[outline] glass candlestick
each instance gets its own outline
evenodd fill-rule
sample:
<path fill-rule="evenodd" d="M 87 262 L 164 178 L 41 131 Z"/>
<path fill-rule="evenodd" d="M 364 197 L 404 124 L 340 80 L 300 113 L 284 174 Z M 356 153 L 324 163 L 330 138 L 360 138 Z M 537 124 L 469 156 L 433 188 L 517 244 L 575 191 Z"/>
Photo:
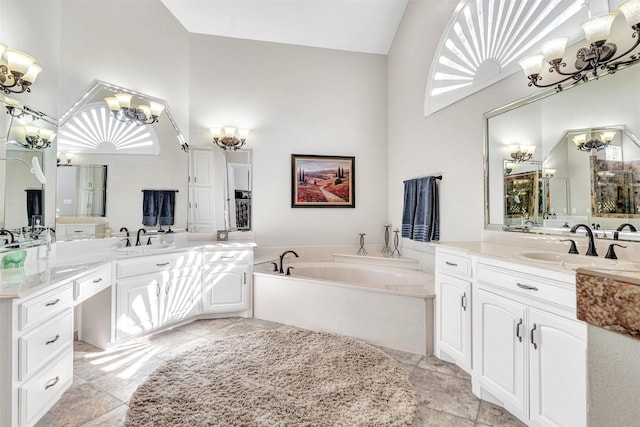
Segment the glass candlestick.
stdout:
<path fill-rule="evenodd" d="M 392 251 L 390 247 L 389 248 L 390 229 L 390 225 L 386 224 L 384 227 L 384 242 L 385 244 L 382 250 L 382 252 L 383 256 L 388 257 L 392 255 Z"/>
<path fill-rule="evenodd" d="M 365 241 L 364 240 L 365 233 L 359 233 L 360 239 L 360 247 L 357 252 L 357 255 L 367 255 L 367 252 L 364 246 Z"/>
<path fill-rule="evenodd" d="M 392 252 L 392 256 L 396 257 L 396 253 L 398 258 L 401 256 L 400 252 L 398 248 L 399 244 L 399 229 L 395 229 L 394 232 L 394 248 Z"/>

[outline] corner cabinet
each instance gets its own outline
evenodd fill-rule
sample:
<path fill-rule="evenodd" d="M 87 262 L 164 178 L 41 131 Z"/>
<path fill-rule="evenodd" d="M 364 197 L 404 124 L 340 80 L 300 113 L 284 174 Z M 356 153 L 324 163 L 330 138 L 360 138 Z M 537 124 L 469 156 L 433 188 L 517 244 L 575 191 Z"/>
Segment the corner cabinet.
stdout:
<path fill-rule="evenodd" d="M 463 253 L 442 250 L 437 248 L 435 283 L 436 287 L 435 352 L 437 357 L 454 362 L 463 369 L 470 373 L 472 368 L 471 347 L 471 309 L 472 281 L 471 258 Z"/>
<path fill-rule="evenodd" d="M 474 346 L 473 356 L 474 366 L 472 381 L 474 393 L 481 397 L 496 401 L 527 424 L 537 426 L 585 426 L 587 413 L 586 324 L 575 319 L 575 279 L 572 275 L 522 267 L 515 264 L 486 259 L 478 259 L 475 265 L 473 328 Z"/>
<path fill-rule="evenodd" d="M 223 249 L 219 250 L 203 250 L 204 265 L 203 263 L 202 299 L 203 313 L 215 313 L 244 312 L 250 310 L 251 305 L 250 294 L 252 277 L 253 251 L 245 249 L 235 250 Z"/>

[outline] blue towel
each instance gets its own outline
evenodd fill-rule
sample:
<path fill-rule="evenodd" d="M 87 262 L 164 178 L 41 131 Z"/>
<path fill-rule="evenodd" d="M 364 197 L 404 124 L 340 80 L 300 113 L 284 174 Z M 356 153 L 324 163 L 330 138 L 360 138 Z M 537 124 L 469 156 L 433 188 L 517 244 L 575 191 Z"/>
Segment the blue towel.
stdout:
<path fill-rule="evenodd" d="M 175 201 L 176 191 L 170 190 L 163 190 L 158 192 L 157 190 L 159 223 L 160 226 L 167 225 L 169 226 L 174 225 L 174 219 Z"/>
<path fill-rule="evenodd" d="M 402 238 L 413 238 L 413 229 L 416 206 L 417 190 L 417 180 L 413 179 L 404 182 L 404 197 L 402 223 Z"/>
<path fill-rule="evenodd" d="M 439 210 L 438 191 L 436 181 L 436 177 L 431 176 L 417 179 L 408 180 L 404 182 L 404 199 L 402 223 L 402 237 L 421 242 L 428 242 L 432 240 L 439 240 Z"/>
<path fill-rule="evenodd" d="M 158 212 L 157 205 L 157 194 L 156 190 L 143 190 L 143 214 L 142 224 L 145 226 L 155 226 L 157 223 Z"/>

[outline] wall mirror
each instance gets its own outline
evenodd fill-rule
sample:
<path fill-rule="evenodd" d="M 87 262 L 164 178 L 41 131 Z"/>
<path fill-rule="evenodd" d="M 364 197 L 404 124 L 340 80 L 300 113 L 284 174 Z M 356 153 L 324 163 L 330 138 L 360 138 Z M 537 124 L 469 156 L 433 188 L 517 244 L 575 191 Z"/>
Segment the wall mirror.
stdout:
<path fill-rule="evenodd" d="M 226 205 L 228 230 L 232 231 L 250 231 L 252 228 L 252 151 L 248 149 L 233 151 L 225 151 L 226 181 Z"/>
<path fill-rule="evenodd" d="M 101 238 L 124 227 L 133 232 L 140 228 L 152 230 L 161 228 L 159 222 L 154 225 L 143 225 L 143 190 L 169 191 L 175 194 L 172 230 L 178 231 L 186 229 L 188 205 L 188 161 L 186 141 L 173 119 L 170 108 L 164 100 L 110 83 L 98 81 L 61 117 L 58 140 L 58 191 L 65 194 L 58 194 L 56 206 L 56 224 L 60 230 L 57 236 L 58 240 L 81 238 Z M 116 118 L 105 100 L 119 94 L 131 95 L 125 101 L 130 108 L 163 108 L 156 122 L 151 124 Z"/>
<path fill-rule="evenodd" d="M 54 161 L 56 150 L 57 120 L 17 101 L 6 97 L 0 97 L 0 138 L 0 158 L 11 160 L 0 160 L 0 175 L 3 183 L 0 187 L 0 228 L 9 231 L 0 238 L 0 245 L 10 244 L 12 240 L 26 246 L 40 243 L 43 227 L 55 227 L 53 203 L 49 203 L 55 196 L 55 174 L 50 164 Z M 44 173 L 44 177 L 50 183 L 43 185 L 31 171 L 34 156 Z"/>
<path fill-rule="evenodd" d="M 485 189 L 486 205 L 485 220 L 486 228 L 554 234 L 567 233 L 570 226 L 579 223 L 585 223 L 596 228 L 598 237 L 612 238 L 617 227 L 624 223 L 631 223 L 640 231 L 640 144 L 637 137 L 640 133 L 640 116 L 635 105 L 636 93 L 640 79 L 640 67 L 631 67 L 558 93 L 544 92 L 485 114 Z M 640 240 L 640 234 L 627 230 L 618 234 L 621 240 Z"/>

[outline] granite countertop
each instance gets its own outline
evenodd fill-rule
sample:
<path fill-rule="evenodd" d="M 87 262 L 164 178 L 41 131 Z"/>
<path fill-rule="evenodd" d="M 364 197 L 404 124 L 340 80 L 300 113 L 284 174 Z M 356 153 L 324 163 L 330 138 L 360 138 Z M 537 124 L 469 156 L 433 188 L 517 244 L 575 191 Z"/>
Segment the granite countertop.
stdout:
<path fill-rule="evenodd" d="M 201 248 L 205 250 L 250 248 L 256 246 L 255 242 L 238 240 L 221 242 L 213 241 L 196 240 L 194 241 L 179 241 L 168 249 L 156 251 L 133 253 L 129 254 L 116 252 L 115 248 L 103 245 L 98 247 L 96 241 L 87 243 L 85 250 L 80 249 L 66 250 L 58 250 L 56 254 L 48 258 L 37 258 L 31 262 L 25 263 L 25 267 L 4 269 L 0 269 L 0 299 L 6 299 L 23 298 L 45 289 L 50 286 L 64 281 L 68 282 L 89 273 L 93 270 L 117 260 L 172 253 Z"/>

